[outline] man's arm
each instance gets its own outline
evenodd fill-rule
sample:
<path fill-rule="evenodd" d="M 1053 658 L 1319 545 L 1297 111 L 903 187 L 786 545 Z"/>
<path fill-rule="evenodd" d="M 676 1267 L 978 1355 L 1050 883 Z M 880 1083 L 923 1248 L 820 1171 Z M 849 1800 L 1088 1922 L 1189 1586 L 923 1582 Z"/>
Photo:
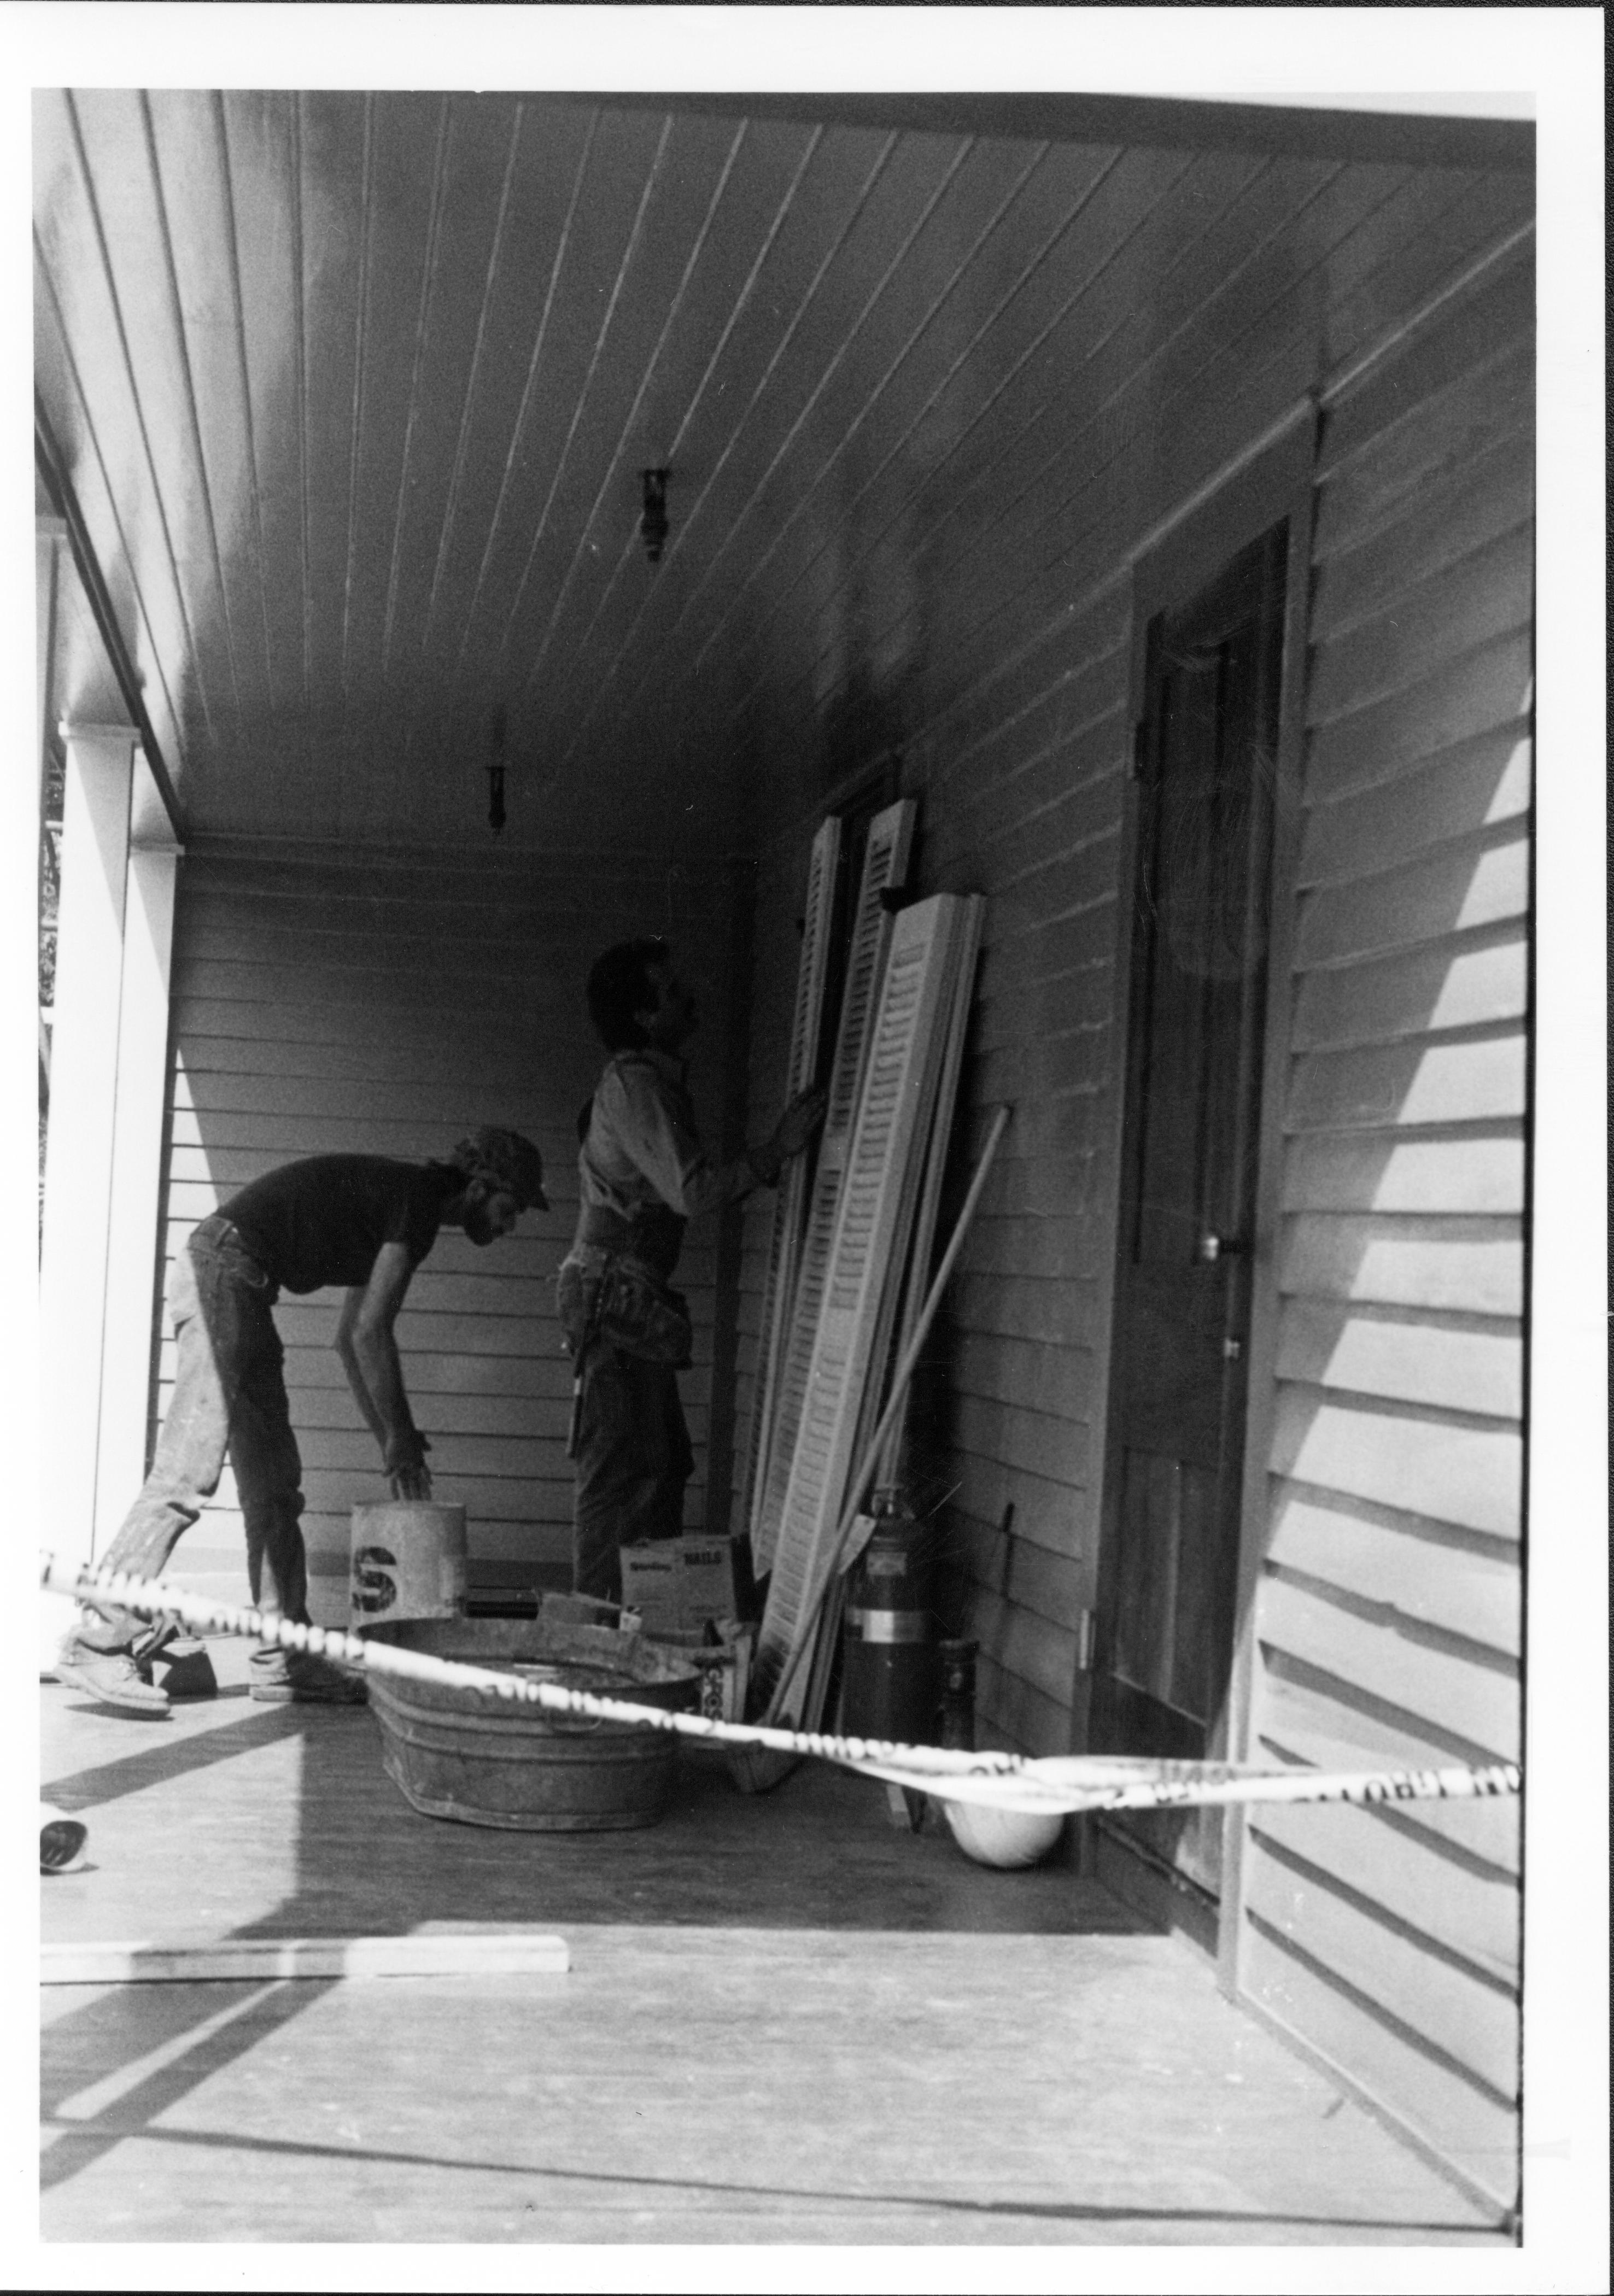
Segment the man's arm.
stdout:
<path fill-rule="evenodd" d="M 758 1185 L 774 1185 L 782 1163 L 801 1152 L 822 1122 L 825 1095 L 813 1087 L 796 1097 L 767 1141 L 730 1163 L 716 1165 L 708 1155 L 681 1103 L 653 1070 L 635 1064 L 611 1072 L 596 1095 L 620 1146 L 670 1208 L 689 1218 L 741 1197 Z"/>
<path fill-rule="evenodd" d="M 423 1500 L 430 1496 L 430 1475 L 424 1464 L 424 1442 L 413 1425 L 397 1350 L 393 1327 L 414 1272 L 414 1262 L 402 1242 L 382 1244 L 365 1285 L 348 1290 L 334 1342 L 356 1401 L 380 1447 L 394 1498 Z"/>

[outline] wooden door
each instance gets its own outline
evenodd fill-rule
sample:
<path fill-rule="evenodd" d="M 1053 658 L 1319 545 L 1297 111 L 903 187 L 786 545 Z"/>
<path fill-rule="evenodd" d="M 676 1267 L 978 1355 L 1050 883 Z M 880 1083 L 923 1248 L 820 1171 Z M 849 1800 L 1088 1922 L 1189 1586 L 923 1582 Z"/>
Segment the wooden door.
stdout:
<path fill-rule="evenodd" d="M 1136 762 L 1138 799 L 1129 1025 L 1109 1442 L 1091 1740 L 1094 1750 L 1194 1759 L 1219 1753 L 1233 1635 L 1265 963 L 1282 639 L 1284 528 L 1241 552 L 1190 601 L 1156 617 L 1149 628 Z M 1221 1814 L 1208 1811 L 1135 1816 L 1113 1830 L 1212 1897 L 1219 1891 Z"/>

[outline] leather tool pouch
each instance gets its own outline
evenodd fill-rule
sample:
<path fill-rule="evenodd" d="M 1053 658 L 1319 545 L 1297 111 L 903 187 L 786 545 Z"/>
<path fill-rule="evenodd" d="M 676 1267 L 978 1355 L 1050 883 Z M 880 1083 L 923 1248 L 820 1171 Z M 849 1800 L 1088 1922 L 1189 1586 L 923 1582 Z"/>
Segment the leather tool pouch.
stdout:
<path fill-rule="evenodd" d="M 692 1359 L 692 1331 L 684 1295 L 661 1284 L 630 1260 L 611 1259 L 602 1274 L 594 1327 L 595 1335 L 629 1356 L 676 1369 L 688 1366 Z"/>
<path fill-rule="evenodd" d="M 657 1282 L 638 1263 L 613 1257 L 597 1276 L 572 1264 L 563 1265 L 557 1276 L 557 1306 L 566 1350 L 579 1365 L 586 1349 L 601 1341 L 635 1358 L 682 1369 L 692 1361 L 692 1331 L 684 1296 Z"/>

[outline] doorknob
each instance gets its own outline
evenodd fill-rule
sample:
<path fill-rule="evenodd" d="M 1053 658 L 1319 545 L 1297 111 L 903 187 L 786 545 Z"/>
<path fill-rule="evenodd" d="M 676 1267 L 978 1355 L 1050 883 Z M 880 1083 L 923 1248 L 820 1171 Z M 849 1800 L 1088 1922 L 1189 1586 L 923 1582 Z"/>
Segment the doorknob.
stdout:
<path fill-rule="evenodd" d="M 1215 1264 L 1223 1259 L 1242 1252 L 1245 1247 L 1241 1240 L 1208 1231 L 1200 1236 L 1195 1255 L 1204 1264 Z"/>

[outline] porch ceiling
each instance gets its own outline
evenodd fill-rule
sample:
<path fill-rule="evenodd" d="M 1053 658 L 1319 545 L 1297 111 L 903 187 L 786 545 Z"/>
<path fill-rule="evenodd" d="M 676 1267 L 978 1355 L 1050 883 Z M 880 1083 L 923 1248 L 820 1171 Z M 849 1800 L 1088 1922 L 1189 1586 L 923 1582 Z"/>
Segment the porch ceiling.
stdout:
<path fill-rule="evenodd" d="M 1412 163 L 1406 121 L 1315 128 L 1297 152 L 1294 114 L 1193 122 L 1174 141 L 1171 106 L 890 105 L 884 119 L 809 98 L 736 111 L 734 100 L 105 91 L 45 92 L 36 99 L 37 362 L 42 428 L 77 499 L 187 832 L 485 848 L 491 727 L 504 714 L 509 848 L 548 851 L 611 842 L 691 855 L 749 847 L 748 813 L 783 699 L 824 720 L 851 687 L 897 693 L 922 666 L 933 583 L 967 578 L 968 547 L 1032 491 L 1054 520 L 1099 461 L 1113 465 L 1192 389 L 1208 352 L 1202 308 L 1211 286 L 1241 280 L 1209 347 L 1235 358 L 1259 346 L 1262 311 L 1312 269 L 1322 285 L 1339 230 L 1438 171 L 1457 199 L 1486 155 L 1439 136 Z M 104 715 L 89 617 L 69 618 L 58 693 L 65 711 Z M 669 467 L 666 555 L 652 568 L 638 533 L 642 469 Z"/>

